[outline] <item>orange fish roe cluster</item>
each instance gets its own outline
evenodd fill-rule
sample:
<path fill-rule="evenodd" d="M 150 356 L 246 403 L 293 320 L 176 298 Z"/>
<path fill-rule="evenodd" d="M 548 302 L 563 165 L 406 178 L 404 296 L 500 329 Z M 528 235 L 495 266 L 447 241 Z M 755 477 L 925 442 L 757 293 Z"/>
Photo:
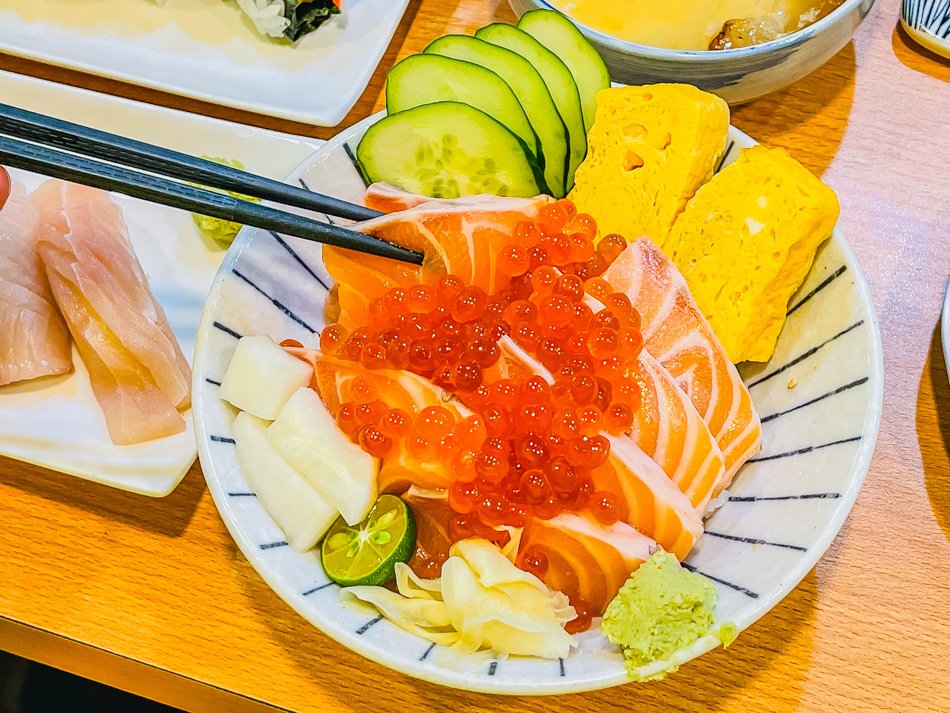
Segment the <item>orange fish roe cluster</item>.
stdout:
<path fill-rule="evenodd" d="M 388 408 L 384 402 L 374 396 L 368 401 L 346 401 L 341 404 L 335 415 L 338 426 L 369 454 L 381 459 L 403 450 L 413 459 L 425 462 L 438 460 L 450 464 L 454 462 L 459 451 L 480 447 L 486 436 L 482 418 L 476 414 L 460 418 L 452 411 L 442 406 L 427 406 L 414 416 L 400 408 Z M 356 378 L 351 383 L 351 398 L 356 398 L 354 392 L 365 384 L 371 389 L 376 389 L 369 381 Z"/>
<path fill-rule="evenodd" d="M 626 240 L 618 234 L 607 235 L 595 245 L 593 241 L 597 231 L 595 220 L 588 214 L 578 214 L 573 203 L 568 200 L 559 200 L 542 208 L 537 221 L 523 221 L 516 226 L 511 244 L 503 248 L 499 254 L 499 272 L 517 277 L 545 265 L 557 268 L 560 273 L 574 275 L 584 280 L 603 274 L 609 265 L 626 248 Z"/>
<path fill-rule="evenodd" d="M 319 338 L 322 352 L 375 369 L 406 369 L 431 380 L 475 413 L 464 418 L 443 407 L 428 407 L 414 417 L 402 410 L 388 410 L 370 384 L 351 384 L 348 399 L 337 412 L 338 424 L 370 454 L 383 458 L 404 448 L 418 463 L 442 462 L 451 476 L 447 500 L 454 514 L 447 527 L 451 542 L 476 534 L 501 542 L 508 537 L 499 526 L 523 526 L 531 517 L 549 519 L 564 511 L 587 511 L 605 526 L 617 521 L 621 510 L 616 493 L 595 490 L 595 472 L 607 462 L 611 446 L 606 435 L 628 432 L 640 403 L 640 389 L 632 373 L 643 345 L 639 315 L 624 294 L 614 293 L 600 276 L 627 245 L 622 236 L 610 235 L 594 245 L 596 226 L 591 216 L 577 213 L 571 201 L 560 200 L 542 208 L 537 221 L 519 223 L 509 243 L 498 252 L 498 289 L 493 295 L 450 274 L 433 283 L 393 289 L 369 303 L 370 322 L 349 333 L 338 324 L 326 327 Z M 508 336 L 549 373 L 522 375 L 531 368 L 505 368 L 520 358 L 501 341 Z M 530 556 L 521 565 L 542 574 L 544 563 Z M 435 559 L 424 576 L 437 575 Z"/>
<path fill-rule="evenodd" d="M 640 403 L 639 384 L 629 375 L 643 349 L 638 316 L 624 295 L 600 295 L 610 307 L 598 305 L 596 313 L 586 303 L 584 284 L 575 276 L 550 274 L 551 267 L 541 266 L 532 274 L 533 291 L 528 299 L 512 301 L 503 319 L 515 341 L 544 365 L 554 382 L 538 375 L 517 379 L 499 379 L 461 397 L 482 416 L 488 435 L 470 470 L 455 470 L 456 479 L 449 490 L 449 503 L 460 516 L 452 522 L 461 537 L 474 519 L 485 525 L 523 525 L 526 517 L 551 518 L 563 511 L 588 510 L 601 524 L 610 525 L 620 517 L 616 494 L 594 490 L 594 471 L 606 462 L 610 449 L 605 433 L 619 434 L 629 430 Z"/>
<path fill-rule="evenodd" d="M 438 385 L 449 390 L 473 390 L 483 383 L 483 371 L 497 363 L 500 353 L 496 342 L 505 332 L 500 319 L 508 301 L 500 295 L 490 298 L 480 287 L 466 287 L 458 277 L 447 275 L 433 285 L 416 285 L 408 289 L 394 288 L 369 304 L 370 323 L 349 333 L 340 325 L 330 325 L 321 332 L 320 347 L 325 353 L 359 362 L 369 369 L 389 368 L 406 369 L 431 379 Z"/>

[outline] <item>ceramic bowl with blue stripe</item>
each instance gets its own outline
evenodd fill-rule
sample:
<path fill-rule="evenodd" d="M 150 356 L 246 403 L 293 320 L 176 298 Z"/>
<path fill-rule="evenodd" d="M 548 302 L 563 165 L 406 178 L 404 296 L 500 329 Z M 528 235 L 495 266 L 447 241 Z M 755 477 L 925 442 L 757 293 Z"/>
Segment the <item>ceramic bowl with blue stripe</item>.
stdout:
<path fill-rule="evenodd" d="M 943 353 L 948 375 L 950 373 L 950 278 L 948 278 L 943 307 L 941 315 L 941 337 Z"/>
<path fill-rule="evenodd" d="M 928 49 L 950 59 L 950 0 L 902 0 L 901 7 L 901 24 L 910 36 L 917 42 Z"/>
<path fill-rule="evenodd" d="M 623 40 L 574 21 L 583 34 L 592 42 L 607 64 L 613 81 L 626 84 L 687 83 L 717 94 L 732 105 L 747 102 L 783 88 L 810 74 L 846 46 L 873 5 L 875 0 L 846 0 L 825 17 L 806 27 L 778 39 L 747 47 L 721 50 L 676 50 L 643 45 Z M 508 0 L 516 15 L 535 9 L 557 9 L 545 0 Z"/>
<path fill-rule="evenodd" d="M 706 531 L 684 563 L 712 580 L 719 592 L 716 619 L 735 622 L 740 631 L 753 624 L 796 586 L 826 550 L 846 519 L 865 477 L 877 437 L 883 397 L 881 337 L 868 286 L 852 250 L 838 230 L 821 249 L 805 282 L 790 303 L 788 319 L 771 362 L 742 370 L 763 423 L 763 450 L 743 467 L 730 488 L 727 502 L 706 521 Z M 277 340 L 292 338 L 308 344 L 324 324 L 323 309 L 331 280 L 322 265 L 320 245 L 253 229 L 244 229 L 232 246 L 210 292 L 199 331 L 194 363 L 194 410 L 200 460 L 212 496 L 237 545 L 267 583 L 309 623 L 366 658 L 418 678 L 457 688 L 504 694 L 555 694 L 596 689 L 628 682 L 621 655 L 594 629 L 579 635 L 580 646 L 565 660 L 465 656 L 412 635 L 379 617 L 363 614 L 340 603 L 340 588 L 327 580 L 317 551 L 294 552 L 252 492 L 237 462 L 230 430 L 236 412 L 218 397 L 219 385 L 240 335 L 267 334 Z M 287 181 L 358 203 L 365 188 L 350 156 L 374 116 L 336 136 L 288 177 Z M 684 663 L 719 643 L 710 636 L 675 654 L 675 662 Z M 726 164 L 755 141 L 731 128 Z"/>

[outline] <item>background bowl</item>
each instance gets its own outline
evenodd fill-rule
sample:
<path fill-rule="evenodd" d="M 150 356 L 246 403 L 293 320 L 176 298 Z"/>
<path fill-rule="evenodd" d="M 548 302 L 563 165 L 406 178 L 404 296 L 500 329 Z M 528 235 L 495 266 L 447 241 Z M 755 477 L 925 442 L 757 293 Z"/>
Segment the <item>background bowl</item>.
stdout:
<path fill-rule="evenodd" d="M 924 47 L 944 57 L 950 58 L 950 4 L 945 0 L 902 0 L 901 7 L 901 23 L 905 30 L 913 39 Z"/>
<path fill-rule="evenodd" d="M 614 81 L 627 84 L 644 84 L 668 82 L 688 83 L 717 94 L 731 104 L 747 102 L 785 87 L 810 73 L 826 62 L 846 45 L 873 5 L 875 0 L 846 0 L 826 17 L 803 29 L 776 40 L 749 47 L 727 50 L 703 51 L 674 50 L 641 45 L 616 38 L 575 22 L 597 48 L 607 64 Z M 508 0 L 517 16 L 534 9 L 556 9 L 544 0 Z"/>
<path fill-rule="evenodd" d="M 830 545 L 851 509 L 866 474 L 878 432 L 883 398 L 883 356 L 878 324 L 868 286 L 853 252 L 838 229 L 823 246 L 797 294 L 771 362 L 740 369 L 763 421 L 763 451 L 742 467 L 729 489 L 729 500 L 706 521 L 706 530 L 685 563 L 711 578 L 718 591 L 717 620 L 734 622 L 740 631 L 759 619 L 796 586 Z M 195 350 L 193 389 L 195 421 L 201 465 L 216 506 L 241 551 L 269 586 L 303 617 L 331 637 L 374 662 L 448 687 L 504 694 L 556 694 L 596 689 L 628 682 L 621 655 L 595 628 L 579 636 L 580 647 L 560 662 L 515 656 L 501 662 L 482 655 L 465 655 L 414 636 L 371 612 L 364 613 L 342 605 L 338 586 L 327 580 L 317 551 L 295 553 L 252 492 L 239 466 L 229 431 L 236 412 L 219 398 L 218 386 L 240 335 L 261 334 L 311 343 L 324 322 L 324 303 L 332 281 L 323 266 L 320 245 L 245 227 L 229 250 L 207 300 Z M 288 182 L 354 202 L 361 202 L 365 187 L 350 157 L 368 127 L 382 116 L 382 112 L 340 133 L 287 177 Z M 673 655 L 672 662 L 682 664 L 719 644 L 709 635 Z M 756 142 L 731 127 L 724 164 L 734 161 L 742 149 Z M 640 671 L 644 676 L 657 669 L 653 664 Z"/>

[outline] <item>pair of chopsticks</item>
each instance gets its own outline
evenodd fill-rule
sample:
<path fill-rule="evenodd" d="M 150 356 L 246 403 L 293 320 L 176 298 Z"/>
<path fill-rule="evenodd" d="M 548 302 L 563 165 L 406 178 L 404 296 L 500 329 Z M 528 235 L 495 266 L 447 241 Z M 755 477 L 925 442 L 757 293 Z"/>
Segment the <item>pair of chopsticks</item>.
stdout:
<path fill-rule="evenodd" d="M 371 209 L 168 149 L 6 105 L 0 103 L 0 164 L 131 196 L 142 200 L 322 243 L 420 265 L 422 254 L 355 231 L 202 188 L 208 186 L 352 220 L 366 220 L 382 215 Z"/>

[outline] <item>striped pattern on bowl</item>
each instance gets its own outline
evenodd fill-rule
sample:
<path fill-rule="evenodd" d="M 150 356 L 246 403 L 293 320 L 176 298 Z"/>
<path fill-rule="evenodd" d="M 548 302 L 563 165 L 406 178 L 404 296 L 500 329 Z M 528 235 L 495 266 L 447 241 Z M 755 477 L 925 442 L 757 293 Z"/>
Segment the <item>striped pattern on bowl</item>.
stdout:
<path fill-rule="evenodd" d="M 901 11 L 901 23 L 914 40 L 931 50 L 946 57 L 950 57 L 950 0 L 902 0 Z"/>
<path fill-rule="evenodd" d="M 838 230 L 819 251 L 807 278 L 789 304 L 787 320 L 771 361 L 739 369 L 762 418 L 763 450 L 744 465 L 684 565 L 712 580 L 718 592 L 716 618 L 746 629 L 779 602 L 811 570 L 841 528 L 861 488 L 877 438 L 883 399 L 883 357 L 878 323 L 868 287 L 855 255 Z M 298 613 L 321 631 L 372 661 L 415 677 L 451 687 L 500 694 L 557 694 L 603 688 L 629 681 L 620 652 L 594 628 L 578 636 L 579 647 L 561 661 L 515 656 L 502 661 L 486 655 L 468 655 L 418 638 L 379 616 L 350 609 L 340 601 L 339 587 L 327 578 L 316 549 L 302 554 L 293 551 L 250 487 L 237 462 L 230 428 L 236 412 L 219 398 L 218 388 L 240 335 L 261 334 L 310 342 L 324 323 L 324 305 L 333 282 L 323 266 L 320 245 L 255 229 L 244 229 L 229 250 L 206 304 L 196 349 L 193 388 L 200 460 L 214 502 L 240 549 L 262 577 Z M 352 158 L 356 144 L 377 115 L 342 132 L 288 177 L 288 182 L 359 203 L 365 188 Z M 731 127 L 722 166 L 730 164 L 753 140 Z M 672 662 L 682 664 L 719 644 L 709 635 L 673 655 Z M 662 662 L 640 670 L 643 677 L 663 666 Z"/>

